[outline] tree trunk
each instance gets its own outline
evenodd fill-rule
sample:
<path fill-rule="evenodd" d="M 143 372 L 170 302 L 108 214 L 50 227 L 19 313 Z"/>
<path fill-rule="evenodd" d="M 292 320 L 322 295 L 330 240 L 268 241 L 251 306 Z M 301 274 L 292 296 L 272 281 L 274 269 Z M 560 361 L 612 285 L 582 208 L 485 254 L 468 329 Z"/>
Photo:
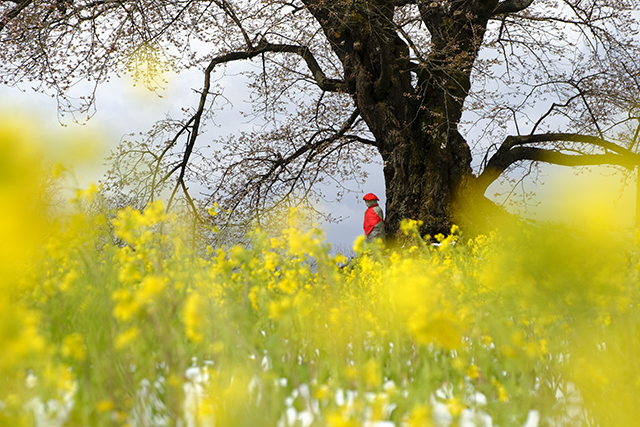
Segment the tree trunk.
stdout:
<path fill-rule="evenodd" d="M 367 106 L 360 102 L 359 109 L 372 110 L 370 114 L 364 114 L 375 137 L 383 160 L 386 191 L 386 220 L 387 234 L 393 237 L 400 233 L 400 222 L 406 218 L 423 221 L 420 232 L 433 236 L 438 233 L 448 234 L 453 224 L 458 222 L 459 199 L 471 197 L 472 182 L 475 178 L 471 170 L 471 153 L 466 143 L 455 128 L 436 133 L 428 130 L 435 128 L 441 130 L 427 114 L 423 114 L 410 125 L 404 127 L 385 102 Z"/>
<path fill-rule="evenodd" d="M 321 25 L 327 38 L 343 65 L 346 86 L 374 137 L 383 160 L 386 189 L 386 229 L 391 238 L 400 234 L 400 222 L 406 218 L 422 221 L 421 234 L 449 233 L 452 225 L 466 218 L 460 211 L 458 201 L 484 197 L 473 193 L 475 179 L 471 170 L 471 151 L 457 129 L 464 102 L 470 90 L 470 75 L 490 17 L 496 6 L 497 0 L 458 2 L 455 8 L 448 8 L 436 2 L 421 3 L 420 15 L 431 36 L 432 51 L 427 58 L 410 59 L 409 48 L 393 24 L 394 2 L 374 1 L 367 2 L 346 2 L 316 3 L 308 0 L 309 9 Z"/>
<path fill-rule="evenodd" d="M 392 151 L 383 153 L 386 193 L 387 225 L 390 235 L 398 234 L 401 219 L 409 218 L 422 221 L 421 232 L 433 236 L 438 233 L 448 234 L 455 220 L 457 201 L 463 195 L 466 183 L 472 178 L 470 164 L 470 158 L 461 153 L 439 148 L 434 143 L 428 144 L 421 143 L 419 134 L 414 137 L 396 144 Z"/>

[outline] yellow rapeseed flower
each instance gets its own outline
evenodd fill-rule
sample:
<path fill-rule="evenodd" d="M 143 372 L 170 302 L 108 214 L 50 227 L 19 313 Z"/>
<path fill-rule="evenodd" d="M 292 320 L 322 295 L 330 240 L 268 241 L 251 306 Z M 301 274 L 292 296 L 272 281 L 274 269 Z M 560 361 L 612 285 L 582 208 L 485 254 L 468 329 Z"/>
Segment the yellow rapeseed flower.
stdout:
<path fill-rule="evenodd" d="M 139 290 L 135 294 L 135 299 L 139 305 L 150 304 L 157 297 L 161 294 L 167 285 L 168 279 L 166 276 L 150 275 L 143 279 L 139 286 Z"/>
<path fill-rule="evenodd" d="M 122 332 L 117 335 L 115 340 L 114 347 L 118 350 L 122 350 L 127 347 L 135 341 L 139 337 L 140 333 L 140 329 L 136 327 L 132 327 Z"/>
<path fill-rule="evenodd" d="M 290 294 L 294 293 L 298 287 L 299 279 L 295 271 L 287 270 L 284 275 L 278 283 L 278 287 L 285 293 Z"/>
<path fill-rule="evenodd" d="M 509 401 L 509 396 L 506 390 L 502 384 L 494 377 L 491 380 L 493 384 L 496 387 L 498 400 L 501 402 L 505 402 Z"/>
<path fill-rule="evenodd" d="M 123 322 L 128 322 L 137 314 L 141 307 L 139 302 L 134 298 L 129 290 L 123 289 L 115 291 L 112 295 L 112 299 L 117 302 L 113 310 L 113 314 L 116 319 Z"/>
<path fill-rule="evenodd" d="M 464 404 L 463 403 L 459 398 L 455 397 L 454 397 L 450 399 L 449 399 L 446 404 L 449 411 L 454 418 L 457 418 L 465 408 Z"/>
<path fill-rule="evenodd" d="M 423 221 L 419 220 L 405 219 L 401 221 L 400 228 L 405 235 L 407 235 L 411 233 L 415 233 L 418 234 L 418 230 L 421 225 L 423 225 Z"/>
<path fill-rule="evenodd" d="M 84 344 L 84 338 L 82 334 L 78 333 L 73 333 L 65 337 L 63 341 L 62 351 L 62 355 L 66 357 L 70 357 L 79 361 L 85 360 L 86 356 L 86 350 Z"/>
<path fill-rule="evenodd" d="M 198 292 L 193 292 L 188 297 L 184 307 L 183 320 L 185 327 L 185 333 L 190 340 L 197 343 L 200 343 L 204 341 L 204 330 L 206 323 L 206 318 L 204 314 L 206 306 L 205 300 L 202 297 Z"/>
<path fill-rule="evenodd" d="M 105 399 L 98 402 L 95 407 L 97 412 L 106 412 L 111 411 L 114 409 L 114 405 L 113 401 L 109 399 Z"/>
<path fill-rule="evenodd" d="M 332 412 L 326 415 L 327 426 L 332 427 L 357 427 L 361 424 L 355 419 L 343 414 L 342 410 L 337 410 L 336 412 Z"/>
<path fill-rule="evenodd" d="M 85 189 L 80 189 L 76 191 L 75 200 L 74 198 L 73 202 L 77 202 L 84 201 L 88 203 L 92 202 L 95 198 L 96 194 L 100 193 L 97 185 L 93 182 Z"/>
<path fill-rule="evenodd" d="M 427 344 L 435 342 L 450 350 L 460 348 L 462 344 L 462 329 L 461 324 L 452 314 L 444 312 L 440 312 L 428 317 L 420 316 L 412 316 L 409 325 L 410 329 L 418 341 Z"/>
<path fill-rule="evenodd" d="M 279 300 L 274 300 L 269 303 L 269 318 L 277 321 L 282 319 L 288 313 L 292 306 L 292 302 L 290 298 L 286 297 Z"/>
<path fill-rule="evenodd" d="M 466 375 L 471 379 L 477 379 L 480 377 L 480 373 L 477 366 L 478 365 L 472 364 L 467 368 L 466 373 Z"/>
<path fill-rule="evenodd" d="M 359 235 L 355 240 L 353 246 L 353 250 L 357 255 L 361 254 L 364 250 L 365 240 L 365 236 L 363 235 Z"/>
<path fill-rule="evenodd" d="M 323 384 L 316 388 L 314 392 L 314 396 L 318 401 L 322 403 L 326 401 L 330 398 L 331 393 L 329 387 L 325 384 Z"/>
<path fill-rule="evenodd" d="M 432 419 L 431 408 L 427 405 L 416 405 L 411 411 L 408 417 L 407 422 L 407 427 L 431 427 L 434 425 Z"/>
<path fill-rule="evenodd" d="M 371 389 L 379 386 L 382 380 L 381 367 L 375 359 L 369 359 L 365 364 L 363 368 L 364 380 L 365 386 Z"/>

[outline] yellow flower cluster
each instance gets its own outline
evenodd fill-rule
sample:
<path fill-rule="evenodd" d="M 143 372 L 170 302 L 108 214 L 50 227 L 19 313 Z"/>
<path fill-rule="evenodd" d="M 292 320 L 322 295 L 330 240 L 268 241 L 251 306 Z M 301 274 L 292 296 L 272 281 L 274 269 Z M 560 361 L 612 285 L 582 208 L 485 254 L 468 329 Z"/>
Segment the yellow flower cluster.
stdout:
<path fill-rule="evenodd" d="M 28 123 L 17 120 L 0 126 L 0 352 L 0 425 L 22 426 L 30 425 L 30 418 L 24 414 L 24 404 L 39 395 L 44 399 L 54 396 L 68 389 L 66 366 L 56 355 L 57 350 L 39 326 L 49 317 L 37 308 L 41 298 L 30 298 L 39 276 L 34 259 L 39 258 L 40 247 L 44 239 L 48 225 L 46 209 L 51 196 L 43 184 L 43 171 L 39 166 L 37 146 L 33 143 L 34 137 L 24 131 L 33 127 Z M 73 336 L 67 339 L 67 356 L 82 358 L 82 349 Z M 60 286 L 66 286 L 73 281 L 73 277 L 67 277 Z"/>
<path fill-rule="evenodd" d="M 400 426 L 430 426 L 443 413 L 460 425 L 479 417 L 490 417 L 495 425 L 523 424 L 529 411 L 538 411 L 546 424 L 632 425 L 640 415 L 640 342 L 635 338 L 640 326 L 639 243 L 630 239 L 605 241 L 570 230 L 523 227 L 493 235 L 467 238 L 455 227 L 448 236 L 422 239 L 417 221 L 402 222 L 407 248 L 391 250 L 357 239 L 354 260 L 332 253 L 320 230 L 299 226 L 278 231 L 253 230 L 245 244 L 225 247 L 196 248 L 185 242 L 179 220 L 167 215 L 161 200 L 140 211 L 128 207 L 113 213 L 104 207 L 97 186 L 78 193 L 82 202 L 47 219 L 24 199 L 43 200 L 39 175 L 29 175 L 33 149 L 16 132 L 0 131 L 0 202 L 4 208 L 0 214 L 0 349 L 0 425 L 30 425 L 37 399 L 59 402 L 57 417 L 72 425 L 145 425 L 179 423 L 194 425 L 327 425 L 356 426 L 387 422 Z"/>

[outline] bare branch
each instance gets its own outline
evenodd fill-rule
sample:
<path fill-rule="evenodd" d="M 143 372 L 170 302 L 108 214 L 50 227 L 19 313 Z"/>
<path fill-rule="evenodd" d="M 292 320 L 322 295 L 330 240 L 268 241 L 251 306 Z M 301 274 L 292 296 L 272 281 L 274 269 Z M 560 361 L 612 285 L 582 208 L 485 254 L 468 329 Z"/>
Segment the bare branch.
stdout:
<path fill-rule="evenodd" d="M 247 47 L 249 50 L 253 49 L 253 45 L 251 40 L 247 32 L 243 26 L 240 20 L 235 12 L 232 7 L 226 0 L 214 0 L 219 7 L 225 11 L 225 12 L 233 21 L 240 30 L 241 31 Z"/>
<path fill-rule="evenodd" d="M 571 166 L 600 165 L 608 164 L 632 168 L 640 163 L 640 155 L 618 145 L 600 138 L 586 135 L 574 134 L 553 133 L 548 134 L 519 136 L 508 136 L 495 154 L 490 158 L 484 170 L 478 177 L 476 182 L 478 190 L 482 193 L 508 168 L 516 162 L 527 161 L 545 162 L 558 165 Z M 525 147 L 524 145 L 537 143 L 554 142 L 560 141 L 588 144 L 605 150 L 605 154 L 581 154 L 573 155 L 564 153 L 558 149 L 547 149 L 535 147 Z"/>
<path fill-rule="evenodd" d="M 267 171 L 257 176 L 255 182 L 247 182 L 239 191 L 239 193 L 233 195 L 232 199 L 241 200 L 252 192 L 256 198 L 253 203 L 254 206 L 260 205 L 262 200 L 269 191 L 275 180 L 282 173 L 286 171 L 289 165 L 302 156 L 308 153 L 312 153 L 310 157 L 321 151 L 321 147 L 327 146 L 344 137 L 347 131 L 353 126 L 360 114 L 357 108 L 337 131 L 327 138 L 322 139 L 315 142 L 309 142 L 299 148 L 287 157 L 283 157 L 277 153 L 274 159 L 260 159 L 260 161 L 267 161 L 272 164 Z M 294 188 L 296 182 L 300 179 L 302 172 L 305 170 L 304 165 L 299 168 L 299 172 L 293 179 L 290 190 L 285 194 L 284 198 L 286 198 Z M 230 169 L 235 165 L 231 165 L 224 173 L 229 173 Z M 307 158 L 304 163 L 307 164 L 311 159 Z M 267 190 L 260 191 L 265 185 Z"/>
<path fill-rule="evenodd" d="M 249 49 L 245 51 L 229 53 L 212 59 L 204 72 L 205 78 L 203 89 L 201 93 L 199 105 L 195 113 L 189 121 L 194 123 L 191 126 L 191 132 L 184 151 L 182 161 L 178 168 L 174 168 L 170 174 L 178 170 L 180 170 L 176 185 L 181 185 L 186 190 L 184 182 L 187 167 L 199 134 L 200 125 L 210 91 L 211 81 L 211 74 L 217 65 L 234 61 L 250 59 L 267 52 L 274 52 L 279 53 L 283 52 L 299 54 L 306 62 L 316 79 L 317 84 L 324 90 L 337 90 L 342 85 L 341 81 L 326 78 L 319 65 L 308 48 L 301 46 L 268 43 L 264 39 L 253 49 Z M 350 124 L 342 132 L 346 132 L 353 123 L 359 114 L 356 110 L 350 119 L 345 125 Z M 175 189 L 167 205 L 167 211 L 171 206 L 171 202 L 175 193 Z M 292 160 L 299 156 L 292 156 Z"/>
<path fill-rule="evenodd" d="M 30 5 L 32 2 L 32 0 L 16 0 L 11 2 L 16 4 L 16 6 L 0 18 L 0 31 L 2 31 L 6 24 L 6 23 L 15 18 L 20 14 L 20 12 Z"/>
<path fill-rule="evenodd" d="M 533 2 L 533 0 L 506 0 L 499 3 L 493 11 L 493 15 L 506 14 L 511 13 L 515 13 L 523 10 L 529 7 Z"/>

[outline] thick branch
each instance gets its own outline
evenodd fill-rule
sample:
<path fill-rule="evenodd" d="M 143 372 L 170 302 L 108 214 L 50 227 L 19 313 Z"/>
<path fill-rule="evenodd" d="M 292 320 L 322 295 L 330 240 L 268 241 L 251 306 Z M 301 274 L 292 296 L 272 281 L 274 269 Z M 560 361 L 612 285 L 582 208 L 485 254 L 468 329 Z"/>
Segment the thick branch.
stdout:
<path fill-rule="evenodd" d="M 331 92 L 346 91 L 346 86 L 343 80 L 339 79 L 333 79 L 327 78 L 311 51 L 305 46 L 264 43 L 261 42 L 258 46 L 257 50 L 263 48 L 263 52 L 278 52 L 298 54 L 304 60 L 312 74 L 315 82 L 321 90 Z"/>
<path fill-rule="evenodd" d="M 11 20 L 18 16 L 20 12 L 32 3 L 32 0 L 20 0 L 11 2 L 16 3 L 16 6 L 0 18 L 0 31 L 2 31 L 6 24 Z"/>
<path fill-rule="evenodd" d="M 478 177 L 476 182 L 479 192 L 484 193 L 490 184 L 494 181 L 509 167 L 518 161 L 536 161 L 565 166 L 618 165 L 631 169 L 640 163 L 640 155 L 603 139 L 586 135 L 572 134 L 542 134 L 540 135 L 516 136 L 508 136 L 495 154 L 491 157 L 482 173 Z M 607 151 L 603 154 L 585 154 L 573 155 L 564 153 L 558 150 L 522 146 L 526 144 L 563 141 L 589 144 L 597 146 Z"/>
<path fill-rule="evenodd" d="M 605 140 L 601 138 L 587 135 L 571 133 L 548 133 L 542 134 L 516 136 L 510 136 L 506 138 L 501 147 L 510 148 L 516 146 L 534 143 L 563 141 L 588 144 L 593 145 L 624 155 L 636 155 L 629 150 L 614 143 Z"/>
<path fill-rule="evenodd" d="M 493 15 L 513 13 L 521 11 L 525 9 L 530 6 L 533 2 L 533 0 L 506 0 L 499 3 L 493 11 Z"/>

